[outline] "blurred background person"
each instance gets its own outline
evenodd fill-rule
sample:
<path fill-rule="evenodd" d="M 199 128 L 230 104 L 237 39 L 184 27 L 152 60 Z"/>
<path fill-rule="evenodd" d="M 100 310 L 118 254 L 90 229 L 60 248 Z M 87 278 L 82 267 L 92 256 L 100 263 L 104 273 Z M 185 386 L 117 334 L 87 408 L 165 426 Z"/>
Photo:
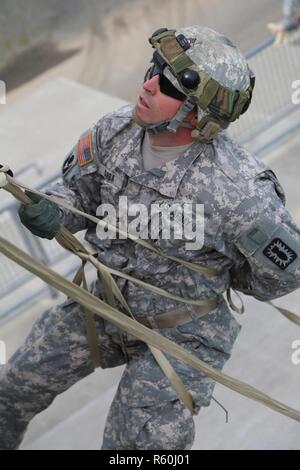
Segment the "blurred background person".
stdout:
<path fill-rule="evenodd" d="M 300 26 L 300 0 L 283 0 L 282 4 L 282 8 L 283 18 L 279 21 L 275 23 L 269 23 L 268 27 L 275 36 L 280 40 L 284 34 L 294 30 Z"/>

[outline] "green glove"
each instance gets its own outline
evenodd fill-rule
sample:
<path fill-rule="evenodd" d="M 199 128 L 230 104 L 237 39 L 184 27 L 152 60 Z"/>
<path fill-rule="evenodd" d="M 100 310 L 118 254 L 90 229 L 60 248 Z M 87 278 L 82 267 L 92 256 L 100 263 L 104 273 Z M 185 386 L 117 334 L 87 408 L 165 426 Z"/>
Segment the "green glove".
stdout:
<path fill-rule="evenodd" d="M 60 212 L 59 208 L 56 204 L 31 193 L 26 191 L 27 194 L 34 203 L 28 205 L 22 204 L 19 209 L 18 213 L 22 223 L 35 235 L 39 237 L 49 239 L 49 240 L 53 239 L 58 232 L 60 227 L 60 218 L 59 216 Z"/>

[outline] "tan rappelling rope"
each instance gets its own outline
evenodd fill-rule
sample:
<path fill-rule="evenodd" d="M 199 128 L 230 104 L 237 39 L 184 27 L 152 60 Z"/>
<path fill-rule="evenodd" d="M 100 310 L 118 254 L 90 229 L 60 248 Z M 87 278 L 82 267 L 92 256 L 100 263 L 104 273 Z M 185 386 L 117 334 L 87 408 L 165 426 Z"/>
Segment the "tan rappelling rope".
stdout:
<path fill-rule="evenodd" d="M 203 273 L 210 277 L 220 275 L 222 272 L 213 268 L 209 268 L 197 265 L 179 258 L 167 255 L 144 240 L 140 239 L 129 233 L 121 231 L 118 227 L 114 227 L 107 223 L 102 221 L 96 217 L 85 213 L 73 207 L 62 199 L 55 197 L 46 195 L 30 188 L 7 175 L 4 175 L 6 179 L 6 184 L 2 184 L 2 187 L 7 190 L 9 185 L 9 191 L 13 194 L 15 192 L 24 194 L 21 190 L 21 188 L 40 196 L 70 211 L 106 228 L 112 228 L 121 234 L 126 236 L 133 241 L 165 258 L 172 260 L 194 271 Z M 124 274 L 116 270 L 109 270 L 116 275 L 127 279 L 159 294 L 188 304 L 197 305 L 203 305 L 203 300 L 191 300 L 175 296 L 161 289 L 155 287 L 150 284 Z M 272 301 L 265 301 L 269 304 L 283 315 L 287 319 L 300 327 L 300 317 L 287 309 L 276 306 Z M 241 303 L 241 307 L 235 306 L 231 298 L 230 287 L 227 290 L 227 300 L 232 310 L 241 315 L 244 311 L 244 306 L 242 300 L 236 291 L 234 291 L 240 299 Z M 66 249 L 70 250 L 68 247 L 63 245 L 64 238 L 69 238 L 66 234 L 58 235 L 57 239 Z M 78 245 L 72 250 L 75 254 L 81 244 L 77 241 Z M 205 299 L 204 302 L 207 302 L 214 299 Z M 0 187 L 1 189 L 1 180 Z M 1 168 L 0 171 L 1 176 Z"/>
<path fill-rule="evenodd" d="M 96 268 L 102 279 L 107 300 L 111 306 L 115 307 L 115 299 L 116 297 L 123 306 L 132 317 L 136 321 L 126 301 L 114 280 L 110 272 L 109 268 L 104 265 L 94 258 L 93 254 L 88 251 L 71 232 L 69 232 L 62 224 L 58 233 L 55 238 L 61 246 L 75 254 L 82 259 L 82 266 L 78 271 L 73 281 L 79 287 L 82 283 L 85 290 L 87 290 L 87 285 L 84 270 L 85 261 L 90 261 Z M 172 386 L 189 410 L 191 414 L 195 414 L 193 400 L 191 395 L 174 369 L 168 360 L 161 351 L 148 344 L 148 346 L 158 364 L 170 382 Z M 96 327 L 93 312 L 85 307 L 84 308 L 87 338 L 90 348 L 91 358 L 95 368 L 101 366 L 101 360 L 97 340 Z M 9 176 L 2 171 L 0 174 L 0 187 L 11 193 L 17 199 L 25 204 L 32 203 L 31 199 L 17 186 Z M 184 301 L 184 299 L 172 295 L 161 289 L 157 289 L 160 294 L 177 300 Z M 119 331 L 121 341 L 125 358 L 127 358 L 127 354 L 121 332 Z M 199 305 L 210 305 L 215 300 L 201 300 Z"/>
<path fill-rule="evenodd" d="M 62 246 L 78 255 L 83 260 L 83 264 L 79 271 L 75 277 L 74 282 L 80 284 L 82 281 L 86 290 L 87 288 L 84 273 L 84 262 L 91 261 L 101 274 L 102 278 L 106 279 L 109 295 L 111 299 L 110 303 L 114 303 L 114 296 L 118 299 L 132 317 L 134 322 L 138 323 L 134 318 L 123 296 L 114 281 L 111 275 L 112 273 L 123 277 L 127 277 L 119 272 L 105 266 L 97 260 L 83 246 L 65 227 L 61 226 L 59 233 L 56 238 Z M 172 385 L 191 413 L 193 413 L 193 403 L 191 395 L 186 389 L 180 378 L 160 349 L 155 348 L 155 346 L 148 344 L 149 348 Z M 8 191 L 18 199 L 24 203 L 31 203 L 30 199 L 20 188 L 24 188 L 34 193 L 60 204 L 60 199 L 47 196 L 17 183 L 10 177 L 0 172 L 0 186 Z M 87 335 L 89 340 L 92 345 L 92 356 L 95 364 L 99 365 L 99 354 L 97 350 L 96 338 L 96 334 L 92 311 L 84 305 L 86 320 L 87 318 Z M 295 322 L 295 316 L 298 324 L 299 318 L 294 314 L 284 309 L 280 309 L 269 302 L 279 311 L 284 310 L 288 318 Z M 269 400 L 269 404 L 264 403 L 274 409 L 274 404 L 277 411 L 288 414 L 282 411 L 279 411 L 277 402 L 263 394 L 262 395 Z M 67 209 L 73 211 L 79 212 L 82 216 L 94 217 L 83 213 L 65 203 Z M 205 271 L 210 271 L 210 275 L 214 275 L 218 271 L 204 268 Z M 170 257 L 182 264 L 187 264 L 176 257 Z M 227 296 L 229 303 L 233 305 L 230 296 L 227 290 Z M 170 294 L 165 291 L 159 293 L 168 297 Z M 155 288 L 153 286 L 143 283 L 146 288 Z M 264 402 L 264 397 L 262 401 L 247 395 L 245 395 L 258 401 Z M 244 310 L 243 304 L 241 309 L 234 309 L 241 312 Z M 179 300 L 186 302 L 186 299 L 176 298 Z M 148 246 L 155 251 L 158 251 L 150 245 Z M 202 267 L 196 266 L 198 272 Z M 128 276 L 133 282 L 137 280 Z M 207 299 L 201 302 L 208 302 L 211 300 Z M 168 353 L 172 354 L 171 350 L 167 350 Z M 96 217 L 96 221 L 100 222 Z M 300 418 L 293 418 L 298 420 Z M 125 315 L 120 312 L 121 315 Z"/>
<path fill-rule="evenodd" d="M 12 193 L 13 186 L 17 189 L 23 189 L 57 204 L 57 205 L 85 218 L 99 225 L 101 225 L 106 229 L 114 229 L 120 234 L 130 239 L 136 243 L 146 248 L 167 259 L 173 260 L 194 271 L 199 272 L 211 277 L 220 275 L 223 272 L 214 268 L 209 268 L 202 266 L 200 266 L 173 256 L 168 256 L 160 250 L 144 240 L 128 232 L 125 232 L 118 228 L 90 214 L 81 211 L 75 208 L 62 199 L 54 196 L 49 196 L 43 193 L 33 189 L 21 183 L 14 178 L 12 178 L 8 175 L 5 175 L 8 183 L 4 188 L 5 189 Z"/>
<path fill-rule="evenodd" d="M 211 367 L 201 360 L 197 358 L 188 351 L 167 338 L 137 322 L 121 312 L 105 303 L 81 287 L 77 286 L 38 261 L 35 260 L 26 253 L 10 242 L 0 236 L 0 252 L 16 263 L 34 274 L 90 311 L 115 325 L 131 335 L 150 345 L 160 351 L 171 355 L 195 369 L 205 374 L 213 380 L 240 394 L 265 405 L 273 410 L 300 422 L 300 411 L 292 408 L 274 399 L 257 389 L 243 382 L 233 378 Z"/>

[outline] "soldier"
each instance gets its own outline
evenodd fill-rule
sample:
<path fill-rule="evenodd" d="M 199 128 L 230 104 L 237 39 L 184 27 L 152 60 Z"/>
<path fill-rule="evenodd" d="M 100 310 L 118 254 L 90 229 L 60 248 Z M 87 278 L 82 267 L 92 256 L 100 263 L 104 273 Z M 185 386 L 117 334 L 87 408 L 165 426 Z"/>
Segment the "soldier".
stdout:
<path fill-rule="evenodd" d="M 283 0 L 282 9 L 283 16 L 282 20 L 276 23 L 270 23 L 268 26 L 272 33 L 276 35 L 291 31 L 296 28 L 300 26 L 300 0 Z"/>
<path fill-rule="evenodd" d="M 46 193 L 63 198 L 80 210 L 95 215 L 101 204 L 109 204 L 118 209 L 121 197 L 127 196 L 128 206 L 138 203 L 150 210 L 153 203 L 166 207 L 174 203 L 204 204 L 204 243 L 196 249 L 186 249 L 187 237 L 157 237 L 148 241 L 166 254 L 218 271 L 218 275 L 208 276 L 165 258 L 128 239 L 119 237 L 100 237 L 96 226 L 85 219 L 44 200 L 36 200 L 30 206 L 20 206 L 21 221 L 37 236 L 53 239 L 61 223 L 74 233 L 86 229 L 86 240 L 96 249 L 99 260 L 107 265 L 186 299 L 207 299 L 207 306 L 193 306 L 156 294 L 133 282 L 117 277 L 116 281 L 135 318 L 142 323 L 181 345 L 213 367 L 221 370 L 228 359 L 241 327 L 232 314 L 222 294 L 229 286 L 263 301 L 281 297 L 300 286 L 300 232 L 286 208 L 284 193 L 274 173 L 264 164 L 228 137 L 225 129 L 249 107 L 255 79 L 241 53 L 228 38 L 208 28 L 195 26 L 174 30 L 160 29 L 149 38 L 154 51 L 136 106 L 128 105 L 104 117 L 81 137 L 63 164 L 63 181 L 48 189 Z M 118 331 L 114 325 L 97 317 L 96 323 L 102 369 L 127 364 L 106 420 L 102 449 L 165 449 L 191 449 L 194 439 L 194 424 L 192 415 L 181 401 L 144 343 Z M 70 300 L 45 313 L 34 326 L 25 343 L 13 356 L 1 373 L 0 384 L 0 447 L 10 449 L 18 448 L 28 424 L 35 415 L 50 405 L 54 397 L 93 371 L 86 334 L 82 307 Z M 206 376 L 173 358 L 168 358 L 192 396 L 195 413 L 210 404 L 215 383 Z M 92 293 L 102 299 L 107 299 L 103 285 L 99 279 L 92 284 Z M 214 299 L 214 307 L 210 306 L 208 299 Z"/>

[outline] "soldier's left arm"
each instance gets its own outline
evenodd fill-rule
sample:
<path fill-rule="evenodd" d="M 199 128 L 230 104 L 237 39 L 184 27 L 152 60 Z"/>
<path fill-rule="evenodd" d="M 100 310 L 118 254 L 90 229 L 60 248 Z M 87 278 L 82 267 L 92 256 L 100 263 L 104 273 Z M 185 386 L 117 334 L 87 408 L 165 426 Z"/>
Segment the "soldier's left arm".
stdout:
<path fill-rule="evenodd" d="M 237 256 L 231 271 L 231 284 L 233 288 L 263 301 L 274 299 L 290 293 L 300 287 L 300 231 L 285 205 L 285 197 L 284 192 L 274 173 L 270 170 L 266 170 L 256 177 L 249 188 L 249 194 L 241 200 L 238 206 L 229 215 L 226 227 L 227 236 L 233 245 L 233 252 Z"/>

